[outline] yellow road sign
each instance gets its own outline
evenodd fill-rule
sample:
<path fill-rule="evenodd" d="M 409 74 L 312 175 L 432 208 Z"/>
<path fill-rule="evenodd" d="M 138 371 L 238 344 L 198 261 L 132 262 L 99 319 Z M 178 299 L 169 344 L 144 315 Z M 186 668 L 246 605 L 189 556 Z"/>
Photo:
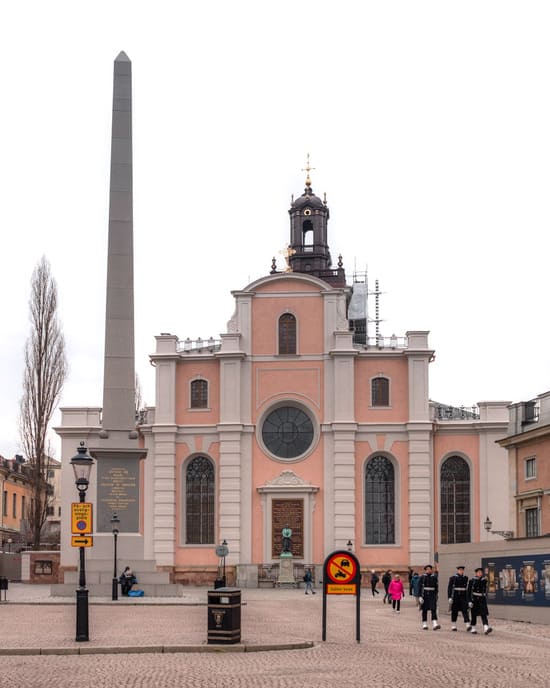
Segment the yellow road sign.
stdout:
<path fill-rule="evenodd" d="M 71 545 L 74 547 L 93 547 L 93 537 L 88 535 L 82 536 L 71 536 Z"/>
<path fill-rule="evenodd" d="M 91 534 L 93 531 L 93 527 L 92 504 L 85 502 L 78 502 L 76 503 L 72 503 L 71 507 L 72 523 L 72 534 L 79 535 Z"/>

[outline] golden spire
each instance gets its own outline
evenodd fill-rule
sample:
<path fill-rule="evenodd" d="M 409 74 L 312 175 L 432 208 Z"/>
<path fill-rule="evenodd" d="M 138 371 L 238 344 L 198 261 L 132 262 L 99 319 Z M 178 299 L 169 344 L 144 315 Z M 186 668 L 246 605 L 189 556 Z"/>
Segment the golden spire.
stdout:
<path fill-rule="evenodd" d="M 313 168 L 310 166 L 310 162 L 309 153 L 307 153 L 307 158 L 306 167 L 301 170 L 307 172 L 306 180 L 305 185 L 306 183 L 306 187 L 311 188 L 311 181 L 310 176 L 309 174 L 311 170 L 315 170 L 317 168 Z"/>

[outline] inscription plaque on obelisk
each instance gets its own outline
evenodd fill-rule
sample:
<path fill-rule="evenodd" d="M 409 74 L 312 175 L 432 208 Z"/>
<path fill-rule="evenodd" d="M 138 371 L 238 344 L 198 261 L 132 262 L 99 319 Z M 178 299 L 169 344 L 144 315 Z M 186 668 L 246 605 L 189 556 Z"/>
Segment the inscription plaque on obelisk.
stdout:
<path fill-rule="evenodd" d="M 119 528 L 121 532 L 138 532 L 139 528 L 139 466 L 135 459 L 102 457 L 97 466 L 98 471 L 97 488 L 97 532 L 111 532 L 112 526 L 110 520 L 112 513 L 116 512 L 120 520 Z"/>

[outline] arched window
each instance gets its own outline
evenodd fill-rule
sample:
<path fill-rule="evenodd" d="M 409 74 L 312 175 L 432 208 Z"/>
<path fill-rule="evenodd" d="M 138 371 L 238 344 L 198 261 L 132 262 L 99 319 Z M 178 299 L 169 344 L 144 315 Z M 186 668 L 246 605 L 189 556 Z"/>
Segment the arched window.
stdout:
<path fill-rule="evenodd" d="M 296 354 L 296 318 L 291 313 L 284 313 L 279 319 L 278 327 L 279 345 L 279 354 Z"/>
<path fill-rule="evenodd" d="M 191 382 L 191 408 L 208 408 L 208 381 L 201 379 L 196 379 Z"/>
<path fill-rule="evenodd" d="M 459 456 L 451 456 L 444 461 L 441 467 L 440 479 L 441 529 L 441 544 L 463 543 L 470 542 L 470 470 L 467 462 Z"/>
<path fill-rule="evenodd" d="M 378 455 L 370 459 L 366 465 L 365 478 L 365 532 L 366 544 L 395 544 L 395 483 L 394 466 L 388 458 Z"/>
<path fill-rule="evenodd" d="M 313 247 L 314 241 L 314 231 L 312 222 L 309 220 L 303 221 L 302 230 L 302 242 L 304 251 L 311 251 Z"/>
<path fill-rule="evenodd" d="M 377 377 L 372 379 L 371 384 L 371 406 L 389 406 L 389 380 L 384 377 Z"/>
<path fill-rule="evenodd" d="M 215 540 L 214 534 L 215 514 L 215 493 L 214 466 L 209 459 L 203 456 L 198 456 L 190 461 L 186 469 L 186 544 L 214 544 Z"/>

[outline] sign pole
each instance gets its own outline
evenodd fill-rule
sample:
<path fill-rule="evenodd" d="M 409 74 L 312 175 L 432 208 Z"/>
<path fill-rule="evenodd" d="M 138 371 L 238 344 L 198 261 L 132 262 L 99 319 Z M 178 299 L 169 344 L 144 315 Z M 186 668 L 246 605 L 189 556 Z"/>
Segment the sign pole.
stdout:
<path fill-rule="evenodd" d="M 323 568 L 323 602 L 322 625 L 322 640 L 326 641 L 327 595 L 355 595 L 356 601 L 356 621 L 355 625 L 356 635 L 356 641 L 360 644 L 360 609 L 361 581 L 360 564 L 357 558 L 352 552 L 345 550 L 337 550 L 328 555 L 325 560 Z"/>

